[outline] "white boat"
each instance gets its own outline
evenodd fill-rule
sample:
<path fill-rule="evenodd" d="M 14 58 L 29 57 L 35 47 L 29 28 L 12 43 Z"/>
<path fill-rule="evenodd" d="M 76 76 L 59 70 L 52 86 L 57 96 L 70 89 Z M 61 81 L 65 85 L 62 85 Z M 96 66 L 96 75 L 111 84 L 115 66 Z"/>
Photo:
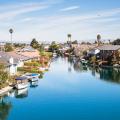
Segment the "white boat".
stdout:
<path fill-rule="evenodd" d="M 16 83 L 15 88 L 19 90 L 19 89 L 23 89 L 28 87 L 28 81 L 26 77 L 20 77 L 16 78 Z"/>
<path fill-rule="evenodd" d="M 39 70 L 43 72 L 47 69 L 44 67 L 40 67 Z"/>
<path fill-rule="evenodd" d="M 28 87 L 28 83 L 19 83 L 14 86 L 18 89 L 18 90 L 23 89 Z"/>
<path fill-rule="evenodd" d="M 34 73 L 32 73 L 28 74 L 30 73 L 26 74 L 23 76 L 28 78 L 27 79 L 33 82 L 36 81 L 40 80 L 39 79 L 40 74 Z"/>
<path fill-rule="evenodd" d="M 82 59 L 80 60 L 83 65 L 87 65 L 88 61 L 84 59 Z"/>
<path fill-rule="evenodd" d="M 56 57 L 57 55 L 57 53 L 53 53 L 53 57 Z"/>
<path fill-rule="evenodd" d="M 31 82 L 34 82 L 39 80 L 39 78 L 37 77 L 33 77 L 31 80 Z"/>

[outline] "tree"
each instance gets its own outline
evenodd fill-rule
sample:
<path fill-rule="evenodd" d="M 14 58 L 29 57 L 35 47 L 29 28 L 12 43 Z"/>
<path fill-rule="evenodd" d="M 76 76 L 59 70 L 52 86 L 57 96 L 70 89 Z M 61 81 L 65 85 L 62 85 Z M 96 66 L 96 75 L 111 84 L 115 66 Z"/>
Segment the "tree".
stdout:
<path fill-rule="evenodd" d="M 120 45 L 120 39 L 117 39 L 113 41 L 112 44 L 115 45 Z"/>
<path fill-rule="evenodd" d="M 96 60 L 96 56 L 92 56 L 91 59 L 91 63 L 95 64 Z"/>
<path fill-rule="evenodd" d="M 45 45 L 41 44 L 39 46 L 39 51 L 42 52 L 44 51 L 44 46 Z"/>
<path fill-rule="evenodd" d="M 97 38 L 98 46 L 100 44 L 101 36 L 99 33 L 97 36 Z"/>
<path fill-rule="evenodd" d="M 85 44 L 87 43 L 83 41 L 82 43 L 81 41 L 81 44 Z"/>
<path fill-rule="evenodd" d="M 78 41 L 76 40 L 71 43 L 73 44 L 78 44 Z"/>
<path fill-rule="evenodd" d="M 13 46 L 12 35 L 13 33 L 13 29 L 11 29 L 13 28 L 9 29 L 9 33 L 11 34 L 11 43 Z"/>
<path fill-rule="evenodd" d="M 35 49 L 39 48 L 40 45 L 39 45 L 38 41 L 34 38 L 33 38 L 30 44 L 30 46 L 34 48 Z"/>
<path fill-rule="evenodd" d="M 53 51 L 58 51 L 59 47 L 58 43 L 57 45 L 55 41 L 53 41 L 50 46 L 49 49 L 50 51 L 55 52 Z"/>
<path fill-rule="evenodd" d="M 10 43 L 6 43 L 5 48 L 5 52 L 10 52 L 14 50 L 11 44 Z"/>
<path fill-rule="evenodd" d="M 24 43 L 14 43 L 14 47 L 17 48 L 23 48 L 27 45 Z"/>
<path fill-rule="evenodd" d="M 5 71 L 5 67 L 1 62 L 0 64 L 0 88 L 4 87 L 4 83 L 5 85 L 7 81 L 9 77 L 9 76 L 8 72 Z"/>

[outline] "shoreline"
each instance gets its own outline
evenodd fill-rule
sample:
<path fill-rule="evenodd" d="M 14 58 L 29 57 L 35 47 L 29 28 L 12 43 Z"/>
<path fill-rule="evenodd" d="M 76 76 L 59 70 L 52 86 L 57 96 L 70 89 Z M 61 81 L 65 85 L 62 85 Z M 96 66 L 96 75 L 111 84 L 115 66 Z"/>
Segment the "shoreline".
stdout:
<path fill-rule="evenodd" d="M 9 86 L 6 87 L 1 89 L 0 90 L 0 96 L 4 95 L 5 94 L 13 89 L 13 87 Z"/>
<path fill-rule="evenodd" d="M 0 96 L 6 95 L 5 94 L 13 89 L 13 87 L 9 85 L 8 86 L 0 89 Z M 42 68 L 46 69 L 50 69 L 49 68 L 51 64 L 51 59 L 50 59 L 47 66 L 46 67 L 42 67 Z M 46 72 L 44 71 L 46 70 L 42 71 L 42 72 Z"/>

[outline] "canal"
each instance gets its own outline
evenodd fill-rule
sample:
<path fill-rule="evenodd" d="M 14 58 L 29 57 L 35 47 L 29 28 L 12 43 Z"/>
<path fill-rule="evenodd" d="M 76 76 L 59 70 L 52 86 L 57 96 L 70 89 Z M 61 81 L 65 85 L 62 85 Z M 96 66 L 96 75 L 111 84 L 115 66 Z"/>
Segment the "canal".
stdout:
<path fill-rule="evenodd" d="M 12 91 L 6 96 L 0 98 L 0 120 L 120 120 L 120 71 L 117 69 L 96 69 L 84 66 L 79 63 L 75 63 L 72 59 L 61 58 L 54 59 L 48 72 L 45 73 L 43 78 L 38 81 L 38 83 L 31 83 L 29 88 L 24 90 L 16 91 Z"/>

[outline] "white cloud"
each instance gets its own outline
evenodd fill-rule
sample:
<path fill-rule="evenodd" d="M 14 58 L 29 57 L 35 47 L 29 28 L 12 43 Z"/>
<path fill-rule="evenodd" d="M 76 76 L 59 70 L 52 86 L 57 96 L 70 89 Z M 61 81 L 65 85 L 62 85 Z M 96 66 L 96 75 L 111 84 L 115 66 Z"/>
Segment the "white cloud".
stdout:
<path fill-rule="evenodd" d="M 6 5 L 5 7 L 5 4 L 3 8 L 3 5 L 0 9 L 0 20 L 3 20 L 7 18 L 9 19 L 10 17 L 10 19 L 20 15 L 23 14 L 31 12 L 45 9 L 49 7 L 47 4 L 39 3 L 25 3 L 23 4 L 24 3 L 21 4 L 17 5 L 19 4 L 11 5 Z"/>
<path fill-rule="evenodd" d="M 65 11 L 63 12 L 74 10 L 81 8 L 78 6 L 69 6 L 71 7 L 64 8 L 59 11 Z"/>
<path fill-rule="evenodd" d="M 72 36 L 73 40 L 75 39 L 79 40 L 94 39 L 96 38 L 96 34 L 100 33 L 105 38 L 115 38 L 119 37 L 120 33 L 119 28 L 120 28 L 120 24 L 119 20 L 120 18 L 119 14 L 120 12 L 120 8 L 115 9 L 107 10 L 83 14 L 81 13 L 73 15 L 68 14 L 68 15 L 63 12 L 60 13 L 58 9 L 58 14 L 54 15 L 51 14 L 47 16 L 42 16 L 38 15 L 33 17 L 34 16 L 27 16 L 27 14 L 24 16 L 20 17 L 20 18 L 16 23 L 14 20 L 12 24 L 14 29 L 15 29 L 14 36 L 13 36 L 16 41 L 25 41 L 30 42 L 32 38 L 36 37 L 38 40 L 45 41 L 50 41 L 54 40 L 59 41 L 63 41 L 67 40 L 67 33 L 71 33 L 73 37 Z M 9 15 L 12 17 L 19 16 L 19 15 L 33 11 L 35 11 L 39 9 L 46 9 L 46 7 L 49 7 L 46 4 L 42 5 L 43 8 L 40 7 L 42 6 L 37 4 L 36 3 L 33 7 L 29 4 L 26 5 L 29 7 L 24 7 L 22 6 L 18 9 L 15 11 L 10 11 Z M 4 29 L 2 29 L 2 32 L 0 30 L 1 38 L 4 39 L 9 39 L 9 32 L 7 36 L 6 33 L 8 28 L 9 29 L 10 24 L 9 20 L 8 23 L 4 22 L 0 23 L 0 27 L 2 24 L 2 28 L 4 27 Z M 4 18 L 5 21 L 5 17 L 2 16 L 1 20 L 2 19 Z"/>

